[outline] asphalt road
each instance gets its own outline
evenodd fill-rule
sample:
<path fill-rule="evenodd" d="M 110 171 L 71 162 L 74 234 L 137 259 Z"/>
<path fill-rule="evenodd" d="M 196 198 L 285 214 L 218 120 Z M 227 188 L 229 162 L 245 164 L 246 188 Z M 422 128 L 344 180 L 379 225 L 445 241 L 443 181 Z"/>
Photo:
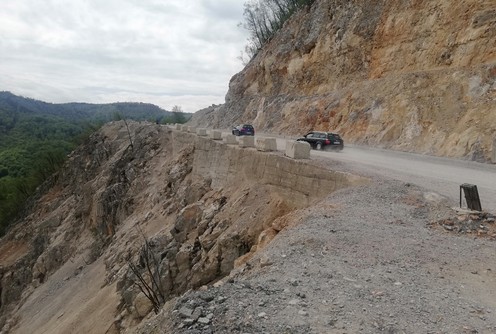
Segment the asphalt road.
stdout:
<path fill-rule="evenodd" d="M 477 185 L 483 211 L 496 212 L 496 164 L 486 164 L 463 160 L 437 157 L 396 151 L 346 145 L 342 152 L 311 151 L 311 158 L 321 158 L 340 161 L 357 169 L 402 181 L 418 185 L 428 190 L 444 196 L 451 200 L 453 206 L 459 206 L 460 194 L 460 185 L 465 183 Z M 286 139 L 278 138 L 278 150 L 284 150 Z M 467 207 L 463 197 L 462 207 Z"/>
<path fill-rule="evenodd" d="M 484 210 L 496 214 L 496 164 L 487 164 L 464 160 L 431 156 L 397 151 L 350 145 L 345 145 L 344 151 L 332 152 L 311 150 L 311 159 L 324 159 L 335 160 L 350 166 L 350 170 L 360 170 L 366 173 L 374 173 L 389 178 L 418 185 L 428 190 L 446 197 L 450 200 L 453 207 L 460 207 L 460 185 L 465 183 L 477 186 L 483 212 Z M 277 137 L 277 149 L 284 152 L 287 140 L 292 140 L 296 138 L 280 136 L 259 132 L 257 136 L 270 137 Z M 223 136 L 229 134 L 231 130 L 223 129 Z M 462 194 L 462 208 L 467 206 Z"/>

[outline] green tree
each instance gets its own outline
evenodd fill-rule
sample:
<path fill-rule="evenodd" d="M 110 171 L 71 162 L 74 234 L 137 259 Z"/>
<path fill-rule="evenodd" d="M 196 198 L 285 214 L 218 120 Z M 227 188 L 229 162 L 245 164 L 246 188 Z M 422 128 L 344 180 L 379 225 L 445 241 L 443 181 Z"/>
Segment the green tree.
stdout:
<path fill-rule="evenodd" d="M 316 0 L 251 0 L 244 3 L 244 22 L 239 25 L 248 30 L 249 34 L 248 43 L 245 49 L 246 54 L 251 58 L 269 41 L 270 41 L 276 32 L 281 29 L 284 23 L 299 9 L 312 4 Z"/>

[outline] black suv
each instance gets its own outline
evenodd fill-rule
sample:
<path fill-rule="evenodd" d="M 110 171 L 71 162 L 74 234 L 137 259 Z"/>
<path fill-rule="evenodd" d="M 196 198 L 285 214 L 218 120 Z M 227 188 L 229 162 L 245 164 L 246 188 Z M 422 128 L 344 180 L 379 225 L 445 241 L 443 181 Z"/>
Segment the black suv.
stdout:
<path fill-rule="evenodd" d="M 249 135 L 253 136 L 255 135 L 255 131 L 253 126 L 249 124 L 242 124 L 237 126 L 232 129 L 232 134 L 236 136 Z"/>
<path fill-rule="evenodd" d="M 297 141 L 304 141 L 309 143 L 312 148 L 319 150 L 330 148 L 331 149 L 335 149 L 342 150 L 344 146 L 344 141 L 339 135 L 339 134 L 328 132 L 311 131 L 302 137 L 297 139 Z"/>

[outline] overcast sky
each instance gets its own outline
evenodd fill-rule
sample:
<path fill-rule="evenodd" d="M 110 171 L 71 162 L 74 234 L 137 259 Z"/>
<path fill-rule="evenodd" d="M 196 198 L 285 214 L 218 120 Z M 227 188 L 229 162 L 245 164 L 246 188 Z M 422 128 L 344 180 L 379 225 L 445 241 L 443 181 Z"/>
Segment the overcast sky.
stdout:
<path fill-rule="evenodd" d="M 0 0 L 0 91 L 10 91 L 14 94 L 55 103 L 76 102 L 102 103 L 131 101 L 152 103 L 170 111 L 174 105 L 180 105 L 185 112 L 193 112 L 209 105 L 223 103 L 230 78 L 244 67 L 238 58 L 246 43 L 247 32 L 237 26 L 242 20 L 243 0 L 4 0 Z"/>

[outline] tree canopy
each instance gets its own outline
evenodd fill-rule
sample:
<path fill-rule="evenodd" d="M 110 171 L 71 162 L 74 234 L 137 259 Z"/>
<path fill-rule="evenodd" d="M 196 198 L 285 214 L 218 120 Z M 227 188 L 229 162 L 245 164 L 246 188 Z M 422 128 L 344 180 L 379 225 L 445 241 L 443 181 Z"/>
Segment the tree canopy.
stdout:
<path fill-rule="evenodd" d="M 191 116 L 179 110 L 169 112 L 151 104 L 139 103 L 90 104 L 82 103 L 53 104 L 17 96 L 7 92 L 0 92 L 0 236 L 4 233 L 7 226 L 11 224 L 24 204 L 25 200 L 29 197 L 40 184 L 60 168 L 71 151 L 105 122 L 113 120 L 117 114 L 124 119 L 130 119 L 139 121 L 146 120 L 156 123 L 162 123 L 166 122 L 185 123 Z"/>
<path fill-rule="evenodd" d="M 251 58 L 269 41 L 270 41 L 276 32 L 281 29 L 285 22 L 299 9 L 311 4 L 316 0 L 250 0 L 244 3 L 244 21 L 241 25 L 250 32 L 248 43 L 245 49 L 247 55 Z"/>

